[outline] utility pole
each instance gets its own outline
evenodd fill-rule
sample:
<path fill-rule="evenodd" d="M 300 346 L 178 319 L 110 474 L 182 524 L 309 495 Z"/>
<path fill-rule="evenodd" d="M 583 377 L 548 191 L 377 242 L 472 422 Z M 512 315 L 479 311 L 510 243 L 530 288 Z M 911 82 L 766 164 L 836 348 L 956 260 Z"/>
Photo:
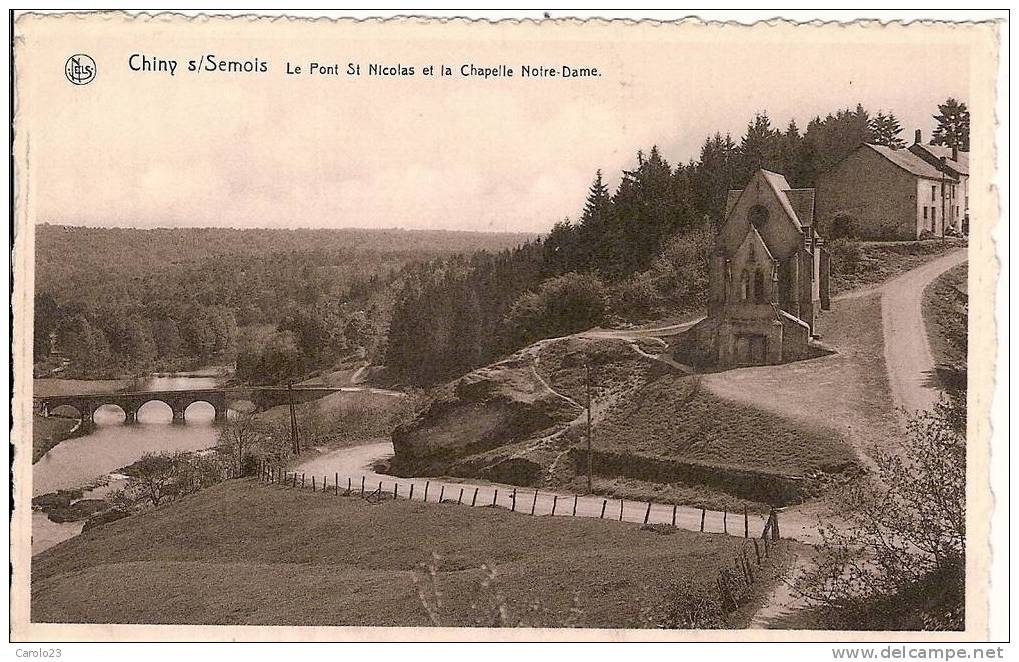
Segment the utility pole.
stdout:
<path fill-rule="evenodd" d="M 586 376 L 587 416 L 587 486 L 588 494 L 593 493 L 593 483 L 592 479 L 593 475 L 592 442 L 592 423 L 591 400 L 591 391 L 590 362 L 585 362 Z"/>
<path fill-rule="evenodd" d="M 295 455 L 299 455 L 300 451 L 300 443 L 298 433 L 296 413 L 292 390 L 292 382 L 288 382 L 287 387 L 291 424 L 292 450 Z"/>

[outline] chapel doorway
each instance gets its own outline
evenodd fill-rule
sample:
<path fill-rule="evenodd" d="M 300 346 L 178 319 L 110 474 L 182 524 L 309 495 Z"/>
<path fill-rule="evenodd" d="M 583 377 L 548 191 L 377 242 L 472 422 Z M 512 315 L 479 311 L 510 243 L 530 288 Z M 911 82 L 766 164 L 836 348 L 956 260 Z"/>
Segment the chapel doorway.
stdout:
<path fill-rule="evenodd" d="M 736 361 L 737 365 L 747 366 L 756 365 L 765 365 L 767 353 L 767 337 L 763 335 L 758 335 L 738 335 L 735 340 L 735 347 Z"/>

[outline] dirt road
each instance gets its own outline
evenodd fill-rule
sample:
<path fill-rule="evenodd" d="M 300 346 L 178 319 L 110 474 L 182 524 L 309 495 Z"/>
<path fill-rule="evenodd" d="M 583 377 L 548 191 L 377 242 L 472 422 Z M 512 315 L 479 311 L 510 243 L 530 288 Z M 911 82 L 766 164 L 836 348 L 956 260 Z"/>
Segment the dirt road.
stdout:
<path fill-rule="evenodd" d="M 408 498 L 413 484 L 413 500 L 424 501 L 427 485 L 427 501 L 434 503 L 440 500 L 478 507 L 496 505 L 528 515 L 545 516 L 549 515 L 568 516 L 576 516 L 642 523 L 648 512 L 648 503 L 628 500 L 608 499 L 598 496 L 584 496 L 483 482 L 459 481 L 453 479 L 401 478 L 375 472 L 371 467 L 378 461 L 393 456 L 393 446 L 388 441 L 326 452 L 297 466 L 296 472 L 305 474 L 305 485 L 310 485 L 311 477 L 315 475 L 318 487 L 325 478 L 328 491 L 333 491 L 338 479 L 341 492 L 347 489 L 348 482 L 355 494 L 360 492 L 363 478 L 366 493 L 376 492 L 381 484 L 383 494 L 392 495 L 395 485 L 399 497 Z M 744 534 L 743 513 L 725 513 L 709 510 L 704 513 L 704 531 L 712 533 L 727 533 L 741 538 Z M 676 527 L 693 531 L 700 531 L 701 509 L 676 505 Z M 651 503 L 649 523 L 671 524 L 674 509 L 672 505 Z M 749 536 L 760 536 L 767 519 L 762 515 L 749 514 Z M 790 526 L 788 534 L 780 514 L 780 524 L 784 537 L 795 537 L 798 527 Z M 516 504 L 512 497 L 516 490 Z"/>
<path fill-rule="evenodd" d="M 934 364 L 922 314 L 922 303 L 924 291 L 929 284 L 944 272 L 966 261 L 968 252 L 963 247 L 888 281 L 881 289 L 882 320 L 885 345 L 885 359 L 891 390 L 896 406 L 908 413 L 929 408 L 938 400 L 939 391 L 934 380 Z"/>

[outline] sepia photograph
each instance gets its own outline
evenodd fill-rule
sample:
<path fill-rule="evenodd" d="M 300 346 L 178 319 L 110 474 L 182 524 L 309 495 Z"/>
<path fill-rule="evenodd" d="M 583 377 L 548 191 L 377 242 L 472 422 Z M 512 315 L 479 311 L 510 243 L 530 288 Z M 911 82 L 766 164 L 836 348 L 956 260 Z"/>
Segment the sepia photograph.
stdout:
<path fill-rule="evenodd" d="M 994 392 L 998 250 L 992 237 L 999 223 L 995 103 L 1003 21 L 839 22 L 575 19 L 566 14 L 515 20 L 271 17 L 105 11 L 60 13 L 12 12 L 12 226 L 11 641 L 428 640 L 989 641 L 990 542 L 992 502 L 990 404 Z"/>

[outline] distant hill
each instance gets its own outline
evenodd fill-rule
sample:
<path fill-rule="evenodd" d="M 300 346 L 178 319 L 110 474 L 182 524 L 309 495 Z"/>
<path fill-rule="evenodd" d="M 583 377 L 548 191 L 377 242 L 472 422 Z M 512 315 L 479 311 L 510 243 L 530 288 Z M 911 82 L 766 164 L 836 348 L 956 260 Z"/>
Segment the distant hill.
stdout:
<path fill-rule="evenodd" d="M 41 373 L 53 368 L 49 356 L 55 347 L 72 360 L 66 375 L 84 377 L 114 377 L 149 370 L 174 370 L 248 358 L 259 380 L 270 382 L 330 364 L 350 351 L 374 355 L 385 346 L 394 285 L 402 281 L 406 270 L 426 261 L 486 251 L 498 253 L 534 240 L 530 234 L 368 229 L 230 229 L 212 228 L 146 229 L 77 227 L 43 224 L 35 228 L 35 356 Z M 267 346 L 275 368 L 286 367 L 287 375 L 264 368 L 261 356 Z"/>
<path fill-rule="evenodd" d="M 455 253 L 469 253 L 479 250 L 497 251 L 515 247 L 537 237 L 526 233 L 497 233 L 433 230 L 374 229 L 257 229 L 209 228 L 158 228 L 150 229 L 81 227 L 47 224 L 36 225 L 36 292 L 61 291 L 83 271 L 92 270 L 120 274 L 146 273 L 168 267 L 201 262 L 212 257 L 243 256 L 288 253 L 313 253 L 336 262 L 353 258 L 359 262 L 367 258 L 380 264 L 393 265 Z"/>

